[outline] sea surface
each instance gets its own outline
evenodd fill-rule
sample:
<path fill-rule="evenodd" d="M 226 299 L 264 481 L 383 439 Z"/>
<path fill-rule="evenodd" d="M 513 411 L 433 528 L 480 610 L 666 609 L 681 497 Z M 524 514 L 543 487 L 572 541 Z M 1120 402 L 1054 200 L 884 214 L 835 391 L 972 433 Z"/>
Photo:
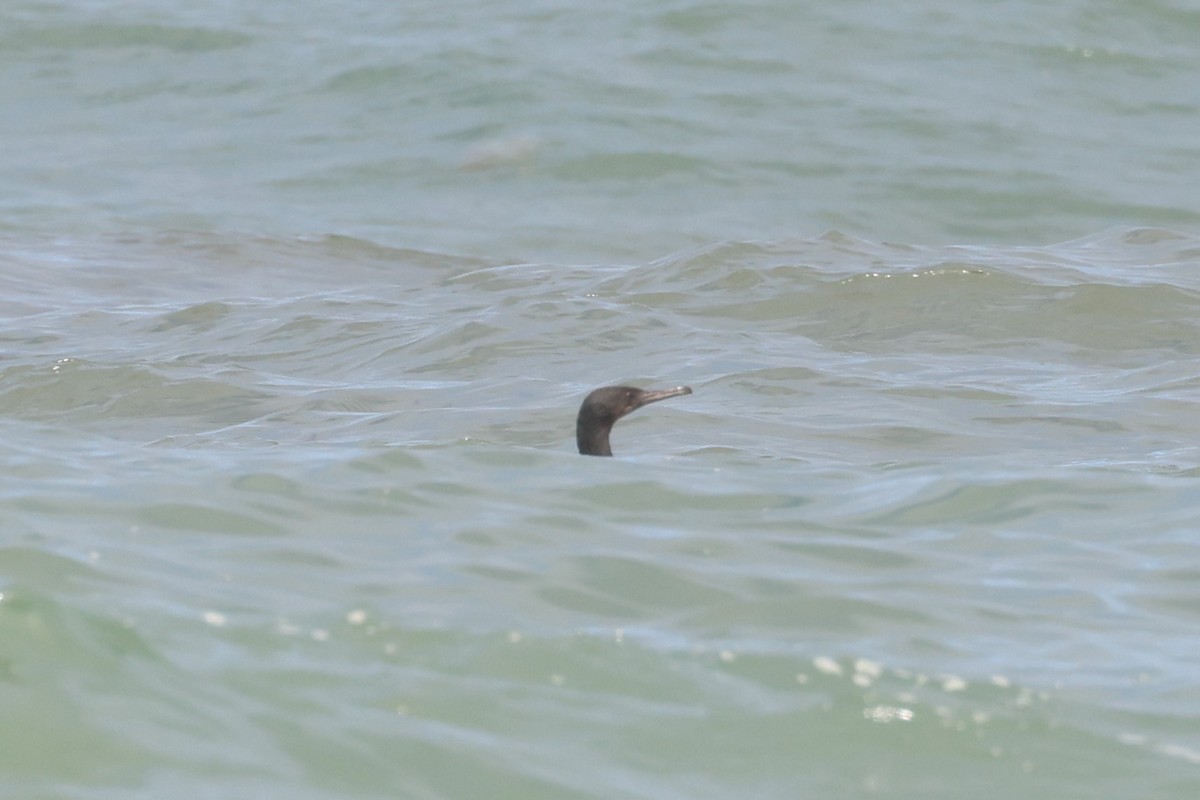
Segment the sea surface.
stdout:
<path fill-rule="evenodd" d="M 0 797 L 16 800 L 376 799 L 603 800 L 851 799 L 1194 800 L 1200 792 L 1200 8 L 1191 0 L 1021 2 L 508 2 L 11 0 L 0 14 Z M 575 453 L 574 414 L 590 388 L 616 383 L 695 390 L 618 422 L 610 460 Z"/>

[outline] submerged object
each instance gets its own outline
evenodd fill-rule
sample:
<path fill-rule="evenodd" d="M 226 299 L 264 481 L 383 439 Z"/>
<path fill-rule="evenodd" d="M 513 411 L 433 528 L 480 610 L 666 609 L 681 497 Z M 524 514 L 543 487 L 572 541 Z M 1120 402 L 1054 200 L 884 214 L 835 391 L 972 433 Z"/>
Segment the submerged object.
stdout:
<path fill-rule="evenodd" d="M 684 386 L 660 390 L 644 390 L 627 386 L 609 386 L 595 389 L 584 400 L 580 408 L 577 420 L 577 443 L 580 455 L 612 456 L 609 439 L 612 428 L 618 419 L 648 404 L 672 397 L 692 394 L 691 388 Z"/>

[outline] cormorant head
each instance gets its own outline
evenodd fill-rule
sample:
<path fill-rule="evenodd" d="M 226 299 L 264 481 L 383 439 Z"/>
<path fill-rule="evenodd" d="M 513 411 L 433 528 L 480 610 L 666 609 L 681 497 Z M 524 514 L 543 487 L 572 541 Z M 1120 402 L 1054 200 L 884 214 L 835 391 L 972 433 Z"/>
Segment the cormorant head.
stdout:
<path fill-rule="evenodd" d="M 662 390 L 644 390 L 627 386 L 612 386 L 599 388 L 591 392 L 582 403 L 577 420 L 577 443 L 580 454 L 612 456 L 609 439 L 612 427 L 618 419 L 645 405 L 675 396 L 691 394 L 693 390 L 684 386 Z"/>

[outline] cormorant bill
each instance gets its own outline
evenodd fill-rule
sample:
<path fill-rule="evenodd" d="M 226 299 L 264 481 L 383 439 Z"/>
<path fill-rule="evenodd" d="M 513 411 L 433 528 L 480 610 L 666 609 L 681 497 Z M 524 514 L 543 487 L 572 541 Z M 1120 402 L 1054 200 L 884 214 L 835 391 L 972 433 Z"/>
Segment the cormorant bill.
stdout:
<path fill-rule="evenodd" d="M 612 456 L 609 440 L 612 427 L 618 419 L 645 405 L 672 397 L 692 394 L 691 388 L 684 386 L 661 390 L 644 390 L 627 386 L 610 386 L 596 389 L 586 397 L 580 408 L 577 420 L 577 443 L 580 455 Z"/>

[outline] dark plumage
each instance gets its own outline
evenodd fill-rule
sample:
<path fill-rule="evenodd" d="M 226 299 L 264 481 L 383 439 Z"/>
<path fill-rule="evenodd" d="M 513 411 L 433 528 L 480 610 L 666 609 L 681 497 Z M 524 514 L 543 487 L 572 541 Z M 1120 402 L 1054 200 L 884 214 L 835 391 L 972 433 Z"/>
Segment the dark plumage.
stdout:
<path fill-rule="evenodd" d="M 577 443 L 580 454 L 604 456 L 612 456 L 609 440 L 612 427 L 618 419 L 645 405 L 672 397 L 691 394 L 691 388 L 684 386 L 662 390 L 646 390 L 625 386 L 611 386 L 596 389 L 586 397 L 580 408 L 577 420 Z"/>

